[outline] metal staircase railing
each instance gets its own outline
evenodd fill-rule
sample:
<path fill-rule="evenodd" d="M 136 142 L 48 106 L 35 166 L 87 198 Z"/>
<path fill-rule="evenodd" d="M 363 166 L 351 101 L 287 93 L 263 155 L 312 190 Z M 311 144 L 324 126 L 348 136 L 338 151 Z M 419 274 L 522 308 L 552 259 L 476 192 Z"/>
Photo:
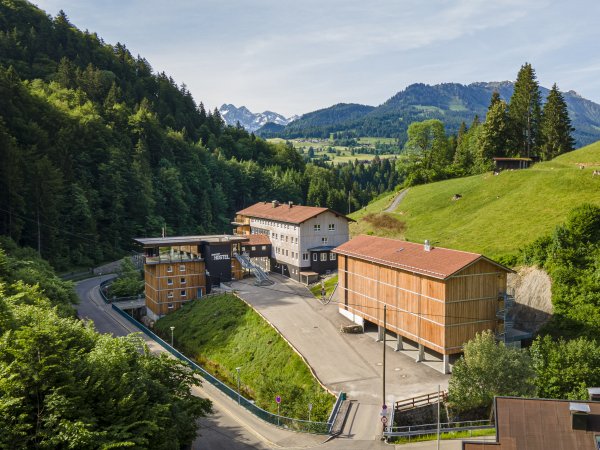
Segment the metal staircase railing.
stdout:
<path fill-rule="evenodd" d="M 235 251 L 234 256 L 240 263 L 243 268 L 251 271 L 257 280 L 257 285 L 269 285 L 274 283 L 268 276 L 260 267 L 253 263 L 247 254 L 240 254 Z"/>

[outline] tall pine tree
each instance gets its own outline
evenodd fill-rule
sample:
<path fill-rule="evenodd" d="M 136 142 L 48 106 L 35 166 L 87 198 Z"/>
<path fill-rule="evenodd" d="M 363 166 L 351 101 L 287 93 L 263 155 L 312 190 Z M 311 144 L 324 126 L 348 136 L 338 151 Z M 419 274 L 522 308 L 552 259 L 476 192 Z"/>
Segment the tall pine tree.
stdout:
<path fill-rule="evenodd" d="M 543 160 L 549 160 L 563 153 L 568 152 L 574 149 L 574 140 L 571 134 L 574 129 L 571 125 L 571 121 L 568 112 L 566 103 L 555 82 L 549 94 L 543 109 L 540 130 L 541 142 L 542 142 L 540 154 Z"/>
<path fill-rule="evenodd" d="M 493 97 L 487 114 L 485 122 L 481 125 L 482 129 L 479 142 L 479 153 L 477 156 L 477 164 L 482 171 L 491 168 L 492 157 L 499 157 L 506 156 L 511 153 L 507 151 L 507 144 L 509 141 L 509 136 L 510 130 L 506 103 L 498 98 Z"/>
<path fill-rule="evenodd" d="M 529 157 L 537 155 L 539 144 L 539 127 L 541 119 L 541 97 L 539 85 L 536 79 L 535 71 L 529 63 L 525 63 L 518 72 L 517 79 L 514 86 L 514 91 L 509 104 L 509 115 L 513 132 L 514 145 L 517 152 L 523 156 Z"/>

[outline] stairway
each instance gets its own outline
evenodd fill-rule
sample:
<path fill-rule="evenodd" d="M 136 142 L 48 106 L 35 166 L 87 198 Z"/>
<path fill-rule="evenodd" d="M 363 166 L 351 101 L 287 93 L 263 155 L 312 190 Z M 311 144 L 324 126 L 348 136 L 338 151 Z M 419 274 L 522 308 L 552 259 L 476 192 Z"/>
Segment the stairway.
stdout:
<path fill-rule="evenodd" d="M 264 286 L 271 285 L 275 282 L 271 281 L 268 276 L 260 267 L 253 263 L 247 254 L 234 253 L 234 257 L 238 260 L 243 268 L 248 270 L 252 272 L 256 279 L 255 285 L 260 286 Z"/>

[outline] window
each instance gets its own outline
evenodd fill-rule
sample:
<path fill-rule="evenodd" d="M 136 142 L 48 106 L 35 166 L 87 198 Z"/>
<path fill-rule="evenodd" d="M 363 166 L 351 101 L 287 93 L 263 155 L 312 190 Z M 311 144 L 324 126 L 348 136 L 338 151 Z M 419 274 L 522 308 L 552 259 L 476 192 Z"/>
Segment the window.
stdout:
<path fill-rule="evenodd" d="M 169 303 L 168 305 L 168 309 L 171 310 L 175 307 L 174 306 L 173 303 Z"/>
<path fill-rule="evenodd" d="M 182 277 L 180 279 L 180 284 L 186 284 L 186 278 Z"/>
<path fill-rule="evenodd" d="M 332 261 L 336 260 L 336 254 L 334 253 L 330 253 L 330 260 Z"/>
<path fill-rule="evenodd" d="M 285 250 L 285 254 L 287 257 L 289 253 L 287 249 Z"/>
<path fill-rule="evenodd" d="M 307 253 L 303 253 L 303 261 L 308 261 L 309 259 L 309 254 Z"/>
<path fill-rule="evenodd" d="M 261 245 L 261 250 L 265 251 L 267 248 L 266 244 L 265 246 L 264 244 L 262 247 Z"/>
<path fill-rule="evenodd" d="M 313 253 L 313 261 L 318 261 L 318 255 L 317 253 Z"/>
<path fill-rule="evenodd" d="M 187 293 L 186 290 L 181 290 L 180 295 L 182 297 L 186 297 Z"/>
<path fill-rule="evenodd" d="M 167 281 L 167 285 L 173 285 L 173 280 L 172 278 L 168 278 Z"/>
<path fill-rule="evenodd" d="M 288 242 L 288 236 L 285 236 L 285 241 Z"/>
<path fill-rule="evenodd" d="M 315 224 L 313 227 L 314 231 L 320 231 L 321 227 L 320 228 L 320 224 Z"/>
<path fill-rule="evenodd" d="M 256 246 L 252 246 L 251 249 L 253 251 L 255 251 L 256 250 Z"/>
<path fill-rule="evenodd" d="M 173 291 L 168 291 L 167 296 L 167 298 L 173 298 Z"/>
<path fill-rule="evenodd" d="M 246 251 L 246 247 L 244 246 L 242 246 L 242 252 L 245 252 Z"/>
<path fill-rule="evenodd" d="M 169 265 L 167 268 L 167 272 L 173 272 L 173 270 L 172 266 Z"/>
<path fill-rule="evenodd" d="M 331 231 L 335 231 L 335 224 L 329 224 L 328 226 L 328 230 Z"/>
<path fill-rule="evenodd" d="M 327 261 L 327 253 L 325 252 L 323 253 L 321 253 L 321 261 Z"/>
<path fill-rule="evenodd" d="M 186 266 L 184 265 L 180 265 L 179 267 L 179 271 L 181 272 L 185 272 L 186 270 Z"/>
<path fill-rule="evenodd" d="M 328 242 L 328 238 L 326 237 L 322 237 L 322 242 L 323 244 L 327 244 Z"/>

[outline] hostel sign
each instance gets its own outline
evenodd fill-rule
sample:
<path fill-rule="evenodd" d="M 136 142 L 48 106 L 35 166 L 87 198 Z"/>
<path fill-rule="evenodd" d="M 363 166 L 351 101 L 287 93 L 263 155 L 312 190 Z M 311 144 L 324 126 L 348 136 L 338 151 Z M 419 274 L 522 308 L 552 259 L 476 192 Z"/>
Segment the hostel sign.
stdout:
<path fill-rule="evenodd" d="M 215 253 L 211 255 L 213 260 L 215 261 L 228 260 L 230 259 L 230 256 L 228 254 L 224 253 Z"/>

